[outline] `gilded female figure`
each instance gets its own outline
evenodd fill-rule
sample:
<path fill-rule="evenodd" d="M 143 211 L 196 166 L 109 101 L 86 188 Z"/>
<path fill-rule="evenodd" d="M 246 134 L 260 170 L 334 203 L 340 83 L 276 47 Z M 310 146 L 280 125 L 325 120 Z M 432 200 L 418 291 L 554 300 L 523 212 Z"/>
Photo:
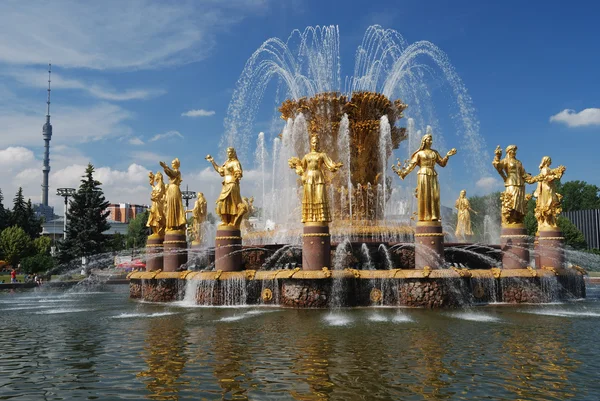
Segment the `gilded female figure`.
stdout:
<path fill-rule="evenodd" d="M 556 182 L 561 179 L 567 167 L 561 165 L 554 169 L 550 167 L 552 162 L 550 156 L 544 156 L 539 166 L 540 173 L 532 179 L 538 184 L 533 196 L 537 198 L 535 211 L 535 215 L 538 222 L 538 230 L 546 228 L 556 228 L 557 224 L 556 219 L 557 215 L 561 213 L 561 203 L 562 195 L 556 192 Z"/>
<path fill-rule="evenodd" d="M 234 148 L 230 147 L 226 150 L 228 159 L 224 162 L 222 166 L 218 166 L 211 155 L 207 155 L 206 158 L 213 166 L 220 176 L 224 177 L 222 184 L 222 190 L 216 202 L 216 212 L 221 218 L 222 222 L 221 226 L 237 226 L 239 229 L 238 214 L 240 217 L 245 213 L 244 206 L 240 192 L 240 181 L 243 175 L 242 166 L 238 159 Z"/>
<path fill-rule="evenodd" d="M 466 190 L 461 190 L 458 198 L 455 203 L 455 207 L 458 211 L 457 216 L 457 223 L 455 232 L 455 236 L 458 238 L 464 239 L 468 236 L 473 235 L 471 224 L 470 212 L 473 212 L 477 214 L 477 212 L 472 209 L 469 201 L 466 197 Z"/>
<path fill-rule="evenodd" d="M 526 212 L 525 183 L 533 183 L 531 175 L 526 172 L 520 161 L 516 159 L 517 145 L 509 145 L 506 149 L 506 157 L 501 160 L 502 152 L 500 146 L 496 146 L 495 157 L 492 163 L 504 181 L 505 189 L 501 196 L 502 202 L 502 220 L 504 224 L 518 224 L 522 223 Z"/>
<path fill-rule="evenodd" d="M 167 187 L 165 198 L 165 206 L 166 228 L 167 230 L 172 231 L 184 230 L 186 225 L 186 220 L 182 200 L 182 195 L 180 189 L 180 185 L 182 181 L 180 169 L 180 160 L 176 157 L 171 164 L 172 168 L 169 168 L 165 163 L 161 161 L 160 164 L 163 168 L 165 173 L 169 178 L 169 184 Z"/>
<path fill-rule="evenodd" d="M 441 221 L 440 206 L 440 192 L 437 174 L 435 168 L 435 164 L 445 168 L 450 156 L 456 155 L 457 150 L 453 148 L 442 158 L 436 150 L 431 149 L 432 141 L 432 134 L 427 134 L 422 137 L 420 148 L 412 154 L 411 158 L 406 166 L 401 166 L 400 162 L 392 168 L 400 178 L 404 179 L 416 166 L 420 167 L 417 176 L 416 196 L 418 200 L 418 221 Z"/>
<path fill-rule="evenodd" d="M 148 222 L 147 220 L 147 227 L 151 227 L 153 235 L 160 236 L 164 236 L 165 232 L 165 196 L 166 190 L 162 174 L 158 171 L 155 176 L 151 171 L 149 174 L 150 185 L 152 186 L 151 199 L 152 203 L 150 208 Z"/>
<path fill-rule="evenodd" d="M 303 185 L 302 204 L 302 223 L 317 222 L 330 222 L 331 218 L 328 203 L 328 199 L 325 187 L 325 178 L 323 170 L 325 167 L 332 172 L 337 171 L 344 164 L 333 162 L 325 152 L 321 152 L 319 148 L 319 139 L 317 135 L 312 135 L 310 139 L 310 152 L 303 157 L 301 161 L 298 157 L 291 157 L 288 162 L 290 168 L 295 169 L 296 173 L 301 176 Z"/>
<path fill-rule="evenodd" d="M 198 242 L 202 242 L 202 223 L 206 220 L 207 212 L 207 203 L 205 198 L 202 192 L 197 192 L 197 199 L 192 210 L 186 210 L 186 213 L 192 213 L 193 223 L 193 237 L 194 241 Z"/>

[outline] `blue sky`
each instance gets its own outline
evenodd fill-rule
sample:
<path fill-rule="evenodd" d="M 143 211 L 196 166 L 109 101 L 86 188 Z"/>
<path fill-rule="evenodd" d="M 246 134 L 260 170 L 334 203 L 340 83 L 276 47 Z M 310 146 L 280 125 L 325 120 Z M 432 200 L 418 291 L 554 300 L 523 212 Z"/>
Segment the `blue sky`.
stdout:
<path fill-rule="evenodd" d="M 375 24 L 399 31 L 409 43 L 421 40 L 431 41 L 445 52 L 471 96 L 487 153 L 491 156 L 496 145 L 518 144 L 519 156 L 528 171 L 535 173 L 541 157 L 549 154 L 555 163 L 568 166 L 564 180 L 583 180 L 599 185 L 597 153 L 600 143 L 600 80 L 598 76 L 600 24 L 600 4 L 588 1 L 400 1 L 340 2 L 308 1 L 196 1 L 192 2 L 110 1 L 92 5 L 81 2 L 25 2 L 8 0 L 0 3 L 0 167 L 4 172 L 0 184 L 8 204 L 20 185 L 34 202 L 39 201 L 43 147 L 41 128 L 44 122 L 48 60 L 53 63 L 52 119 L 54 134 L 51 144 L 50 202 L 62 211 L 62 200 L 54 195 L 57 187 L 76 186 L 88 160 L 94 164 L 110 202 L 148 203 L 147 171 L 159 169 L 158 161 L 180 157 L 184 181 L 191 189 L 204 191 L 210 201 L 220 186 L 220 178 L 208 169 L 204 156 L 210 152 L 220 163 L 219 141 L 224 131 L 224 119 L 237 81 L 250 55 L 269 37 L 287 38 L 292 30 L 318 25 L 339 25 L 342 76 L 352 74 L 355 52 L 369 26 Z M 443 194 L 443 204 L 451 205 L 463 186 L 471 195 L 501 188 L 493 172 L 479 174 L 483 182 L 463 173 L 465 166 L 454 159 Z M 246 158 L 242 193 L 255 194 L 258 177 L 251 158 Z M 269 125 L 269 98 L 257 121 L 256 133 Z M 460 148 L 460 143 L 448 134 L 454 127 L 447 126 L 443 146 Z M 194 117 L 181 115 L 192 110 L 204 110 Z M 443 120 L 445 109 L 437 112 Z"/>

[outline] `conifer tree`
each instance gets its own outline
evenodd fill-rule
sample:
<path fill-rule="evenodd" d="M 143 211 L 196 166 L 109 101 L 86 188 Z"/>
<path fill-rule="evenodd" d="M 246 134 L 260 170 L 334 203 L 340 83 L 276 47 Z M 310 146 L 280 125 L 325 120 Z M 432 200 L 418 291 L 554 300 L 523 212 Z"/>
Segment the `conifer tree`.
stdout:
<path fill-rule="evenodd" d="M 42 226 L 42 218 L 37 217 L 30 198 L 28 199 L 26 211 L 27 215 L 27 225 L 23 228 L 29 236 L 33 239 L 39 237 L 42 232 L 43 227 Z"/>
<path fill-rule="evenodd" d="M 9 226 L 10 218 L 10 210 L 4 208 L 3 201 L 3 196 L 1 188 L 0 191 L 0 232 Z"/>
<path fill-rule="evenodd" d="M 10 218 L 10 226 L 17 226 L 25 230 L 28 224 L 28 219 L 29 221 L 27 210 L 27 204 L 24 199 L 23 192 L 20 186 L 13 200 L 13 207 L 12 212 Z"/>
<path fill-rule="evenodd" d="M 76 258 L 87 257 L 105 252 L 110 240 L 103 232 L 109 230 L 110 226 L 107 221 L 109 213 L 108 208 L 109 203 L 104 197 L 100 182 L 94 179 L 93 174 L 95 170 L 92 164 L 88 164 L 80 185 L 77 191 L 70 202 L 69 209 L 67 213 L 67 222 L 66 237 L 61 246 L 59 258 L 61 262 L 66 262 Z"/>

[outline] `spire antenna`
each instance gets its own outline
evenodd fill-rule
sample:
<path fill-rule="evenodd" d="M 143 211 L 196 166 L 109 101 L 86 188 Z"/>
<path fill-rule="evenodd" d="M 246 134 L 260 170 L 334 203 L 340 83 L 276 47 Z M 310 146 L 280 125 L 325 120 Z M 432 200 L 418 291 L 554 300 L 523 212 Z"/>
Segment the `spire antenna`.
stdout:
<path fill-rule="evenodd" d="M 48 88 L 47 93 L 48 91 L 47 102 L 47 117 L 51 116 L 50 115 L 50 105 L 51 83 L 51 63 L 49 63 L 48 76 Z"/>

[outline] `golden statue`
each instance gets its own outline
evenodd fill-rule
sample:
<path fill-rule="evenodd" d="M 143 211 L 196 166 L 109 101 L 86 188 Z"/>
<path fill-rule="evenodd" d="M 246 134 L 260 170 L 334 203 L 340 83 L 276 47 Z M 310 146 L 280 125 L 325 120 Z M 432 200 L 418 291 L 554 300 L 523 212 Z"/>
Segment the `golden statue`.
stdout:
<path fill-rule="evenodd" d="M 165 198 L 166 188 L 164 183 L 162 174 L 158 171 L 156 175 L 149 171 L 149 182 L 152 187 L 151 198 L 152 203 L 149 212 L 148 220 L 146 226 L 151 228 L 154 236 L 162 237 L 165 233 Z"/>
<path fill-rule="evenodd" d="M 165 206 L 166 228 L 167 231 L 180 231 L 185 230 L 186 220 L 182 200 L 182 195 L 180 189 L 180 185 L 182 181 L 181 176 L 181 172 L 179 171 L 180 163 L 179 159 L 175 158 L 171 163 L 172 168 L 169 168 L 165 163 L 161 161 L 160 164 L 163 168 L 165 173 L 169 178 L 169 184 L 167 187 L 165 199 Z"/>
<path fill-rule="evenodd" d="M 302 223 L 309 223 L 316 222 L 325 223 L 331 221 L 327 193 L 325 187 L 325 179 L 323 168 L 324 167 L 333 172 L 337 171 L 344 164 L 333 162 L 326 153 L 319 150 L 319 137 L 313 134 L 310 139 L 310 152 L 304 156 L 301 161 L 298 157 L 293 157 L 289 159 L 288 164 L 290 168 L 295 169 L 296 173 L 301 176 L 303 186 L 302 205 Z"/>
<path fill-rule="evenodd" d="M 502 224 L 522 224 L 525 215 L 527 211 L 526 204 L 525 183 L 533 183 L 533 178 L 525 170 L 520 161 L 516 159 L 517 145 L 509 145 L 506 149 L 506 157 L 502 159 L 502 151 L 499 145 L 495 150 L 495 156 L 492 164 L 504 181 L 505 191 L 501 194 Z"/>
<path fill-rule="evenodd" d="M 455 233 L 456 238 L 464 239 L 468 236 L 472 236 L 473 234 L 471 224 L 470 212 L 478 213 L 471 208 L 469 200 L 466 197 L 466 190 L 461 190 L 458 198 L 455 203 L 455 207 L 458 211 L 457 216 L 457 223 Z"/>
<path fill-rule="evenodd" d="M 242 217 L 247 212 L 247 208 L 242 199 L 240 192 L 240 181 L 243 175 L 242 166 L 238 159 L 234 148 L 228 146 L 227 151 L 227 159 L 220 168 L 211 155 L 207 155 L 206 159 L 212 164 L 214 168 L 224 179 L 222 183 L 222 190 L 216 202 L 216 213 L 221 217 L 221 221 L 220 227 L 232 227 L 239 229 Z"/>
<path fill-rule="evenodd" d="M 432 141 L 432 134 L 427 134 L 422 137 L 421 144 L 418 150 L 413 153 L 410 160 L 401 165 L 400 160 L 392 169 L 399 177 L 403 179 L 418 165 L 420 168 L 417 174 L 417 187 L 415 193 L 418 200 L 418 221 L 441 221 L 440 204 L 440 192 L 435 164 L 445 168 L 450 156 L 456 155 L 457 150 L 453 148 L 442 158 L 436 150 L 431 149 Z"/>
<path fill-rule="evenodd" d="M 242 199 L 244 204 L 247 208 L 247 213 L 244 215 L 242 220 L 244 229 L 248 232 L 253 230 L 253 227 L 249 220 L 250 215 L 254 213 L 255 209 L 253 204 L 254 200 L 254 197 L 243 197 Z"/>
<path fill-rule="evenodd" d="M 561 179 L 567 167 L 561 165 L 554 169 L 550 167 L 552 161 L 549 156 L 544 156 L 539 166 L 540 172 L 537 176 L 533 177 L 533 181 L 538 182 L 538 185 L 533 195 L 537 199 L 536 203 L 535 214 L 538 224 L 538 230 L 553 228 L 557 228 L 556 217 L 562 212 L 561 203 L 562 195 L 556 192 L 556 182 Z"/>
<path fill-rule="evenodd" d="M 196 243 L 201 243 L 203 240 L 202 223 L 206 220 L 207 214 L 207 202 L 202 192 L 197 192 L 197 199 L 192 210 L 186 210 L 186 214 L 188 213 L 192 213 L 193 224 L 192 225 L 192 241 Z"/>

